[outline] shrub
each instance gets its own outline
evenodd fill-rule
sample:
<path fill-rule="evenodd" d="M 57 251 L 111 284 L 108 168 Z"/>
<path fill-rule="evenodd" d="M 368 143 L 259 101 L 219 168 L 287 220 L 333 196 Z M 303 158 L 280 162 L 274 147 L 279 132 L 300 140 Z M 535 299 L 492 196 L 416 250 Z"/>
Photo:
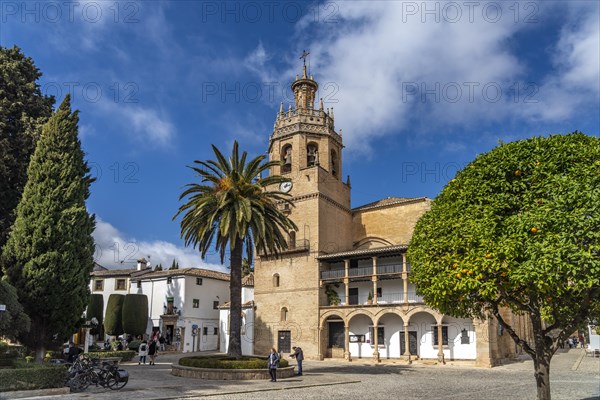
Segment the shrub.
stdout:
<path fill-rule="evenodd" d="M 135 351 L 127 350 L 122 351 L 113 351 L 91 352 L 87 353 L 90 357 L 97 358 L 116 357 L 120 357 L 122 361 L 130 361 L 135 357 L 136 353 Z"/>
<path fill-rule="evenodd" d="M 141 340 L 132 340 L 128 345 L 128 349 L 131 350 L 135 351 L 137 352 L 142 342 Z"/>
<path fill-rule="evenodd" d="M 0 369 L 0 392 L 20 390 L 30 390 L 50 388 L 59 388 L 64 386 L 66 374 L 66 366 L 53 366 L 34 364 L 29 364 L 27 368 Z"/>
<path fill-rule="evenodd" d="M 130 294 L 125 295 L 122 307 L 122 323 L 124 332 L 135 336 L 145 334 L 148 322 L 148 299 L 146 295 L 142 294 Z"/>
<path fill-rule="evenodd" d="M 208 356 L 184 357 L 179 360 L 179 365 L 190 367 L 201 368 L 226 369 L 266 369 L 268 363 L 266 357 L 255 357 L 243 356 L 239 361 L 232 357 L 218 355 L 216 356 Z M 288 361 L 284 359 L 280 359 L 279 368 L 286 367 L 289 365 Z"/>
<path fill-rule="evenodd" d="M 125 296 L 118 294 L 111 294 L 108 301 L 106 311 L 104 323 L 104 328 L 107 334 L 116 336 L 120 335 L 124 333 L 122 323 L 122 309 L 123 303 Z"/>

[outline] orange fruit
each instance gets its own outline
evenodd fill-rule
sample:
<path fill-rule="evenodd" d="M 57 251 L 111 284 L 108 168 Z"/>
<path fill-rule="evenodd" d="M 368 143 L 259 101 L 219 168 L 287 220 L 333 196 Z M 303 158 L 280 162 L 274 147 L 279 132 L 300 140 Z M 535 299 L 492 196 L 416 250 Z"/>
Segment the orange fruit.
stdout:
<path fill-rule="evenodd" d="M 530 232 L 534 234 L 538 232 L 538 229 L 536 227 L 532 227 L 530 230 Z"/>

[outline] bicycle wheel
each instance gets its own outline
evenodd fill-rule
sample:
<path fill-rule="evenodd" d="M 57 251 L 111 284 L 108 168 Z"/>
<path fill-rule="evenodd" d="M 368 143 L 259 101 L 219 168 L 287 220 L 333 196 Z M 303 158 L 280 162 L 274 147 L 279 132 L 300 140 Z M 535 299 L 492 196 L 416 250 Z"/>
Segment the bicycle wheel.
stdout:
<path fill-rule="evenodd" d="M 128 375 L 127 371 L 123 370 L 119 370 L 117 371 L 111 371 L 107 379 L 107 385 L 110 389 L 115 390 L 119 390 L 123 388 L 127 384 L 128 380 Z"/>
<path fill-rule="evenodd" d="M 69 387 L 71 392 L 79 392 L 83 391 L 88 388 L 91 382 L 90 378 L 88 374 L 84 372 L 80 372 L 75 374 L 71 376 L 67 383 Z"/>

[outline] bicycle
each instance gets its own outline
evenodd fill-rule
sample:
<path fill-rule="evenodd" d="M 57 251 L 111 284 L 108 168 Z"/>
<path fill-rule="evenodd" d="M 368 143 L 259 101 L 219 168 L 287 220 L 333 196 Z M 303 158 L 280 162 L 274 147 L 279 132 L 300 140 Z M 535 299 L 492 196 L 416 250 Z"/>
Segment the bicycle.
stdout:
<path fill-rule="evenodd" d="M 113 390 L 119 390 L 127 384 L 129 376 L 128 372 L 119 368 L 118 364 L 108 362 L 104 362 L 99 366 L 99 359 L 90 357 L 86 355 L 82 355 L 71 364 L 67 374 L 66 385 L 69 386 L 72 392 L 80 392 L 86 389 L 92 384 Z"/>

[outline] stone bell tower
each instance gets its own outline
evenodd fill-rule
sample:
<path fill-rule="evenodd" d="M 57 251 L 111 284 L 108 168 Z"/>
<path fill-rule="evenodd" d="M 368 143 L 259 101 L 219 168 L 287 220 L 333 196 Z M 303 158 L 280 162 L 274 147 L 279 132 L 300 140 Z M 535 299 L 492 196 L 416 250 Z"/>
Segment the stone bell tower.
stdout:
<path fill-rule="evenodd" d="M 285 112 L 283 102 L 276 116 L 273 132 L 270 137 L 268 151 L 270 160 L 279 160 L 282 164 L 272 168 L 271 173 L 288 177 L 290 182 L 282 184 L 278 189 L 289 194 L 294 207 L 282 204 L 282 210 L 296 223 L 298 231 L 288 232 L 289 248 L 278 258 L 264 254 L 257 254 L 255 269 L 255 296 L 256 308 L 255 331 L 255 354 L 266 354 L 272 346 L 285 353 L 294 345 L 301 346 L 307 358 L 316 358 L 319 353 L 318 334 L 319 306 L 326 301 L 322 290 L 319 286 L 319 263 L 316 257 L 322 254 L 352 249 L 352 220 L 350 208 L 350 184 L 342 181 L 342 135 L 335 130 L 333 108 L 325 109 L 321 98 L 318 109 L 313 108 L 318 92 L 318 84 L 309 73 L 305 61 L 301 74 L 291 83 L 295 104 Z"/>

